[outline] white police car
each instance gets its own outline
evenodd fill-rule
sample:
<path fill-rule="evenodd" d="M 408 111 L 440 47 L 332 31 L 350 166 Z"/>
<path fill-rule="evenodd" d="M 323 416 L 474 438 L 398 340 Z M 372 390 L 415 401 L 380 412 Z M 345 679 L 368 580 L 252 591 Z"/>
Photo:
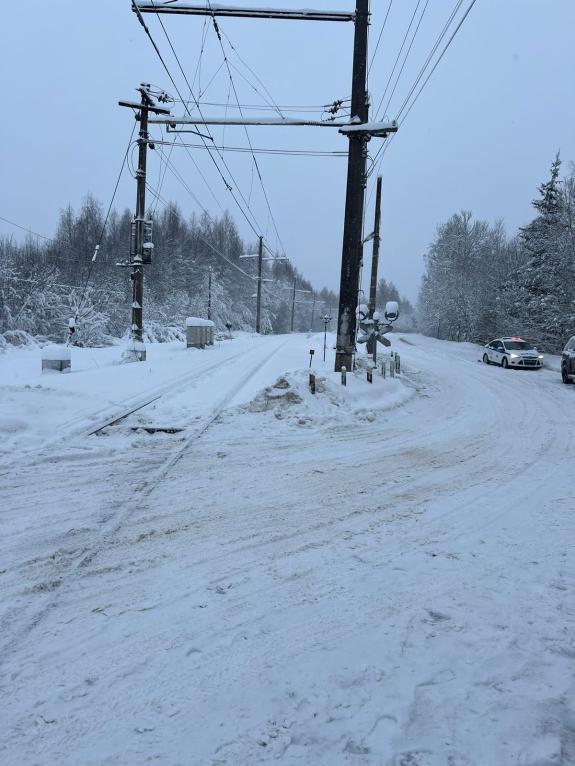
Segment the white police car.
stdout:
<path fill-rule="evenodd" d="M 509 337 L 496 339 L 491 341 L 484 347 L 483 362 L 487 364 L 497 364 L 505 368 L 511 367 L 524 368 L 541 368 L 544 356 L 532 344 L 519 337 Z"/>

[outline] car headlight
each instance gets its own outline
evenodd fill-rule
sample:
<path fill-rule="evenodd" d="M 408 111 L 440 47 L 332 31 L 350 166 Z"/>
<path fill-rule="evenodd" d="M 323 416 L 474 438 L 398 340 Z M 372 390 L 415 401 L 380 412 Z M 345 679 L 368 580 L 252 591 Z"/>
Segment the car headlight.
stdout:
<path fill-rule="evenodd" d="M 538 357 L 540 360 L 544 358 L 544 355 L 543 354 L 539 354 Z"/>
<path fill-rule="evenodd" d="M 510 355 L 511 358 L 517 358 L 518 356 L 518 354 L 512 353 Z"/>

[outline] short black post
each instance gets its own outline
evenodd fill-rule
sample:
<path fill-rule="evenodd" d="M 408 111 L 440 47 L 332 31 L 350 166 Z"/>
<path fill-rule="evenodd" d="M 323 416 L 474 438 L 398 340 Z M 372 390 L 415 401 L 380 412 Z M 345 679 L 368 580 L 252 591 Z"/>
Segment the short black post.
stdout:
<path fill-rule="evenodd" d="M 315 353 L 314 349 L 310 349 L 309 354 L 310 354 L 310 358 L 309 367 L 311 368 L 313 357 L 314 353 Z"/>
<path fill-rule="evenodd" d="M 314 373 L 309 373 L 309 385 L 311 393 L 314 394 L 316 393 L 316 378 Z"/>
<path fill-rule="evenodd" d="M 342 385 L 346 386 L 346 368 L 347 367 L 343 366 L 341 368 L 341 381 Z"/>
<path fill-rule="evenodd" d="M 372 383 L 372 369 L 367 369 L 367 381 L 368 383 Z"/>

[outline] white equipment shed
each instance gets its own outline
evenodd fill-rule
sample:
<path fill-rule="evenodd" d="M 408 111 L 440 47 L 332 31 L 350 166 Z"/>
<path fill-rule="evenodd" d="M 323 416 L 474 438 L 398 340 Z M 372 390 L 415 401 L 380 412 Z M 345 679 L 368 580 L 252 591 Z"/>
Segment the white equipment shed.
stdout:
<path fill-rule="evenodd" d="M 193 347 L 200 348 L 214 344 L 214 321 L 193 317 L 186 318 L 186 344 L 187 348 Z"/>

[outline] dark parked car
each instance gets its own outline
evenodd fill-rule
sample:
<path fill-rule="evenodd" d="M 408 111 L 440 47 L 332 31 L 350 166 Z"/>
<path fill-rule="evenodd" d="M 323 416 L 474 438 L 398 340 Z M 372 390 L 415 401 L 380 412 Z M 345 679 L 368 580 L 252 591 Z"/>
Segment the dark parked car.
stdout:
<path fill-rule="evenodd" d="M 563 383 L 567 384 L 572 382 L 575 378 L 575 336 L 572 336 L 567 343 L 561 355 L 561 371 Z"/>

